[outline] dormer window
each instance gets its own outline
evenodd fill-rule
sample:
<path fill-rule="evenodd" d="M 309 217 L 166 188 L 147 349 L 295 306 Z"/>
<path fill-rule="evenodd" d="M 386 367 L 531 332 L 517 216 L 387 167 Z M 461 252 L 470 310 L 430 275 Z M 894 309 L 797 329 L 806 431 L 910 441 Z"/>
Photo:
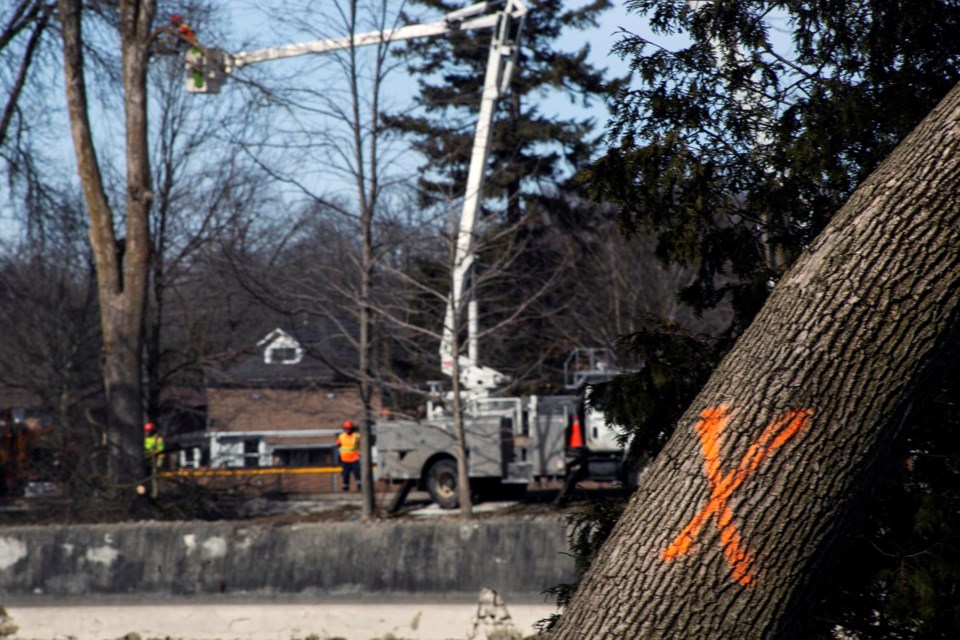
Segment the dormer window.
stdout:
<path fill-rule="evenodd" d="M 301 345 L 293 336 L 278 328 L 261 340 L 257 345 L 264 347 L 264 364 L 287 364 L 291 365 L 300 363 L 303 359 L 304 351 Z"/>
<path fill-rule="evenodd" d="M 288 347 L 275 347 L 268 350 L 267 359 L 267 363 L 284 364 L 294 364 L 300 362 L 301 358 L 296 348 Z"/>

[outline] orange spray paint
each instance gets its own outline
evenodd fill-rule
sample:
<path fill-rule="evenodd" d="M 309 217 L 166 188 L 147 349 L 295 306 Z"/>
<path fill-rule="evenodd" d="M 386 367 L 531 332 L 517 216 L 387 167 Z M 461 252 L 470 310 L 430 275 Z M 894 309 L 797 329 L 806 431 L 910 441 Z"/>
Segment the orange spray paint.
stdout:
<path fill-rule="evenodd" d="M 723 475 L 721 467 L 721 435 L 737 410 L 725 404 L 705 409 L 694 427 L 700 437 L 704 466 L 711 492 L 707 503 L 662 553 L 663 560 L 670 560 L 688 553 L 696 539 L 709 519 L 715 517 L 724 556 L 731 568 L 733 579 L 744 586 L 750 584 L 754 579 L 753 557 L 745 546 L 736 525 L 729 501 L 733 493 L 764 460 L 807 426 L 813 411 L 809 409 L 798 409 L 789 411 L 766 427 L 757 440 L 752 444 L 735 469 Z"/>

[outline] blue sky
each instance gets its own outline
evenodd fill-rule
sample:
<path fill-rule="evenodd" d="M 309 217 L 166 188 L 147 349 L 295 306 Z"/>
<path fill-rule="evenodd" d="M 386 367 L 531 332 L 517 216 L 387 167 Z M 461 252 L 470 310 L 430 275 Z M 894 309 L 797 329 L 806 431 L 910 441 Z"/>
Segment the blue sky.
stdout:
<path fill-rule="evenodd" d="M 560 49 L 570 51 L 578 49 L 586 42 L 590 43 L 591 51 L 590 60 L 595 66 L 609 69 L 614 76 L 625 74 L 628 66 L 610 51 L 618 38 L 617 33 L 622 27 L 640 33 L 649 33 L 639 16 L 627 12 L 621 0 L 615 0 L 613 8 L 603 14 L 598 27 L 583 31 L 572 31 L 562 37 L 558 43 Z M 224 26 L 233 42 L 243 43 L 243 49 L 282 45 L 309 40 L 317 36 L 306 29 L 300 33 L 287 31 L 281 36 L 276 35 L 276 25 L 267 25 L 264 21 L 264 7 L 273 3 L 269 0 L 254 2 L 250 0 L 241 0 L 232 5 L 230 11 L 232 15 L 229 26 Z M 571 104 L 569 99 L 559 96 L 554 96 L 546 99 L 542 106 L 548 113 L 581 112 L 579 108 Z M 596 104 L 589 112 L 601 126 L 606 123 L 607 111 L 602 105 Z M 341 35 L 312 24 L 310 28 L 321 32 L 325 38 Z M 587 0 L 571 0 L 567 3 L 572 7 L 588 4 Z M 536 0 L 527 0 L 531 11 L 536 11 Z M 424 21 L 436 20 L 437 16 L 424 16 Z M 325 19 L 318 15 L 318 23 Z"/>
<path fill-rule="evenodd" d="M 239 0 L 230 6 L 230 20 L 220 25 L 226 41 L 222 46 L 229 51 L 237 52 L 285 45 L 323 38 L 341 37 L 345 33 L 342 19 L 334 9 L 338 4 L 324 0 L 310 4 L 309 0 L 297 0 L 290 4 L 282 4 L 287 11 L 280 15 L 270 12 L 278 3 L 274 0 Z M 640 17 L 626 11 L 622 2 L 616 1 L 613 7 L 602 15 L 599 26 L 586 30 L 572 30 L 558 39 L 557 46 L 562 51 L 577 51 L 587 42 L 590 46 L 590 61 L 595 67 L 608 69 L 610 78 L 625 75 L 628 66 L 610 51 L 620 37 L 621 28 L 649 35 Z M 302 82 L 328 87 L 329 94 L 334 95 L 343 84 L 343 75 L 333 55 L 324 54 L 255 65 L 249 72 L 268 73 L 271 81 L 287 88 Z M 539 110 L 547 117 L 593 117 L 598 135 L 604 132 L 609 116 L 608 107 L 597 99 L 586 109 L 565 94 L 554 92 L 537 97 Z M 412 106 L 417 86 L 399 68 L 388 79 L 388 90 L 382 109 L 388 112 L 404 111 Z M 322 176 L 315 174 L 307 180 L 312 184 L 325 184 L 326 192 L 337 191 L 336 180 L 329 174 Z M 421 23 L 439 20 L 439 13 L 417 15 Z M 400 147 L 397 156 L 407 158 L 402 162 L 413 170 L 409 153 Z M 568 0 L 571 8 L 587 4 L 590 0 Z M 537 0 L 527 0 L 531 13 L 536 11 Z M 328 131 L 339 126 L 335 120 L 327 120 Z M 354 187 L 346 181 L 342 181 L 345 193 Z M 314 7 L 313 15 L 303 10 L 305 4 Z M 374 27 L 361 24 L 358 30 L 367 31 Z M 318 163 L 313 163 L 308 171 L 317 169 Z M 290 84 L 285 84 L 281 77 L 289 78 Z M 246 69 L 241 69 L 237 75 L 248 73 Z M 228 86 L 223 92 L 231 93 Z"/>
<path fill-rule="evenodd" d="M 307 33 L 291 34 L 266 20 L 271 14 L 266 10 L 272 6 L 280 10 L 290 5 L 276 0 L 236 0 L 228 5 L 232 17 L 218 27 L 225 33 L 227 41 L 222 46 L 229 50 L 247 49 L 250 42 L 256 47 L 281 45 L 311 39 Z M 622 2 L 615 2 L 615 7 L 604 14 L 598 27 L 585 31 L 576 31 L 565 35 L 558 44 L 561 49 L 570 51 L 578 49 L 586 41 L 591 45 L 591 62 L 596 66 L 609 69 L 613 75 L 623 75 L 627 65 L 609 52 L 618 38 L 617 33 L 621 27 L 640 32 L 644 29 L 640 16 L 626 12 Z M 540 107 L 547 115 L 573 113 L 592 116 L 596 121 L 599 133 L 607 122 L 608 114 L 605 105 L 596 102 L 589 110 L 584 110 L 562 95 L 544 96 Z M 394 98 L 395 106 L 402 106 L 412 93 L 416 85 L 402 82 L 402 74 L 397 74 L 400 78 Z M 17 227 L 16 222 L 0 213 L 0 238 L 7 236 Z M 72 165 L 72 149 L 69 143 L 69 136 L 65 119 L 62 123 L 64 151 L 68 164 Z M 571 7 L 584 4 L 589 0 L 570 0 Z M 50 85 L 55 92 L 61 93 L 60 85 L 56 81 Z M 113 131 L 106 136 L 121 139 L 119 131 Z M 532 12 L 536 10 L 536 0 L 528 0 Z M 315 6 L 327 8 L 332 4 L 322 1 Z M 228 85 L 223 92 L 228 95 L 232 93 Z M 158 16 L 158 20 L 166 22 L 167 16 Z M 323 29 L 312 24 L 311 29 Z M 229 99 L 226 95 L 216 99 Z M 437 16 L 428 16 L 429 21 Z"/>

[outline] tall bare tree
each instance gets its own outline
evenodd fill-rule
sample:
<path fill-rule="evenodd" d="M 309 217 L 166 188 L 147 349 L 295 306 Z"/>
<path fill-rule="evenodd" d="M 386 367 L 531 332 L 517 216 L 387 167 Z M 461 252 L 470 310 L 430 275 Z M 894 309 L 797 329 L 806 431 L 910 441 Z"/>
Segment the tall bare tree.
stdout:
<path fill-rule="evenodd" d="M 111 453 L 110 477 L 114 482 L 127 483 L 136 481 L 142 460 L 142 437 L 141 372 L 148 261 L 150 256 L 149 215 L 153 199 L 148 144 L 147 99 L 147 73 L 152 26 L 156 9 L 155 0 L 120 0 L 116 17 L 116 27 L 119 37 L 123 94 L 126 173 L 122 215 L 115 213 L 105 187 L 94 139 L 85 79 L 83 17 L 87 10 L 81 0 L 59 0 L 58 7 L 62 30 L 66 100 L 78 172 L 90 221 L 89 238 L 95 260 L 103 342 L 101 356 L 102 373 L 108 408 L 107 435 Z"/>
<path fill-rule="evenodd" d="M 957 86 L 860 187 L 777 285 L 766 304 L 683 416 L 673 437 L 642 478 L 639 488 L 564 613 L 552 638 L 804 638 L 804 625 L 835 544 L 856 519 L 875 481 L 892 463 L 912 397 L 941 366 L 956 364 L 960 311 L 960 208 L 955 195 L 960 183 L 960 90 Z"/>

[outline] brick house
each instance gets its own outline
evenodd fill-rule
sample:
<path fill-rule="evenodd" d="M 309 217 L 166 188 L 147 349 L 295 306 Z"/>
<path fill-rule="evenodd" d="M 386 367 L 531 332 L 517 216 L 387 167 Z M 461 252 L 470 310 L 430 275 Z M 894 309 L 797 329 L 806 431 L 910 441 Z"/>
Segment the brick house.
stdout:
<path fill-rule="evenodd" d="M 225 484 L 245 483 L 261 492 L 305 493 L 331 490 L 334 484 L 329 468 L 339 464 L 335 453 L 335 441 L 346 419 L 359 422 L 363 414 L 358 389 L 341 371 L 356 365 L 355 352 L 336 331 L 325 334 L 276 328 L 259 340 L 254 350 L 225 368 L 210 375 L 205 389 L 206 401 L 205 423 L 193 430 L 181 431 L 168 439 L 180 474 L 189 474 L 189 468 Z"/>

